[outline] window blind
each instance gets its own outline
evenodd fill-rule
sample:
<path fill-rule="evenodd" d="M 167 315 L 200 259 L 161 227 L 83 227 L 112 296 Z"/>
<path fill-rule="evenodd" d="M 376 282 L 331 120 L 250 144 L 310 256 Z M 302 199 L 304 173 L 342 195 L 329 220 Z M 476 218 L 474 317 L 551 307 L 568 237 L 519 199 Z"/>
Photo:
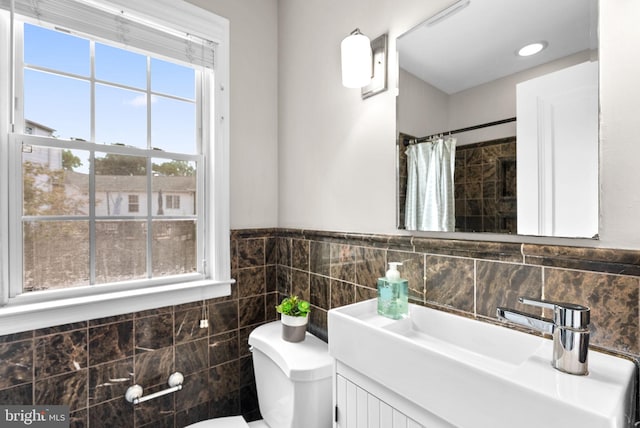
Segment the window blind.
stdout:
<path fill-rule="evenodd" d="M 215 43 L 195 35 L 186 33 L 149 22 L 141 16 L 135 16 L 108 3 L 84 0 L 0 0 L 0 9 L 11 10 L 13 4 L 15 14 L 40 22 L 49 23 L 69 32 L 89 35 L 128 47 L 163 56 L 199 67 L 213 68 Z"/>

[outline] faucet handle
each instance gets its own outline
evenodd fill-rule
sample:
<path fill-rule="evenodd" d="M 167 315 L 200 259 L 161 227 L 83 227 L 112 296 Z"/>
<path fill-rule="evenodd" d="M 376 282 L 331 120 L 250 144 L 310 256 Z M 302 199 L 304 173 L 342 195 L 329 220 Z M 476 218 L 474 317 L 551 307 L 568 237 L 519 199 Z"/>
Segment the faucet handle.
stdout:
<path fill-rule="evenodd" d="M 590 308 L 582 305 L 570 303 L 558 302 L 549 301 L 535 298 L 519 297 L 519 302 L 524 304 L 553 310 L 554 314 L 554 324 L 559 327 L 575 329 L 586 329 L 590 322 Z"/>

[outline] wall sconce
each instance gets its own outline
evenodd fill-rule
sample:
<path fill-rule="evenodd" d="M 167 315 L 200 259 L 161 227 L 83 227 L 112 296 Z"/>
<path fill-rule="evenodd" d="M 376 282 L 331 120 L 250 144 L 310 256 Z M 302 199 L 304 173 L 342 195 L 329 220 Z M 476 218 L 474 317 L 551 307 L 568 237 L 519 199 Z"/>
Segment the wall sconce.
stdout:
<path fill-rule="evenodd" d="M 357 27 L 354 31 L 341 42 L 342 81 L 344 87 L 351 88 L 362 88 L 370 83 L 372 76 L 372 51 L 370 41 L 368 37 L 362 34 Z"/>
<path fill-rule="evenodd" d="M 351 34 L 342 41 L 341 46 L 342 78 L 343 86 L 350 88 L 361 88 L 361 94 L 363 99 L 367 98 L 387 89 L 387 33 L 370 42 L 368 37 L 362 34 L 357 27 Z"/>

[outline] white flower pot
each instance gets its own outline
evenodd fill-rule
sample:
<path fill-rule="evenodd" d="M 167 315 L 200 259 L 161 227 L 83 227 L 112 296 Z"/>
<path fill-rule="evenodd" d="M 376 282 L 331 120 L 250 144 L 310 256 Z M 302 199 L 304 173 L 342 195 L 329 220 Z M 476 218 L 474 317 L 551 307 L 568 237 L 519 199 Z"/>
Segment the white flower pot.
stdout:
<path fill-rule="evenodd" d="M 307 325 L 308 323 L 308 316 L 303 317 L 299 317 L 281 314 L 282 330 L 282 336 L 283 340 L 290 342 L 299 342 L 305 339 Z"/>

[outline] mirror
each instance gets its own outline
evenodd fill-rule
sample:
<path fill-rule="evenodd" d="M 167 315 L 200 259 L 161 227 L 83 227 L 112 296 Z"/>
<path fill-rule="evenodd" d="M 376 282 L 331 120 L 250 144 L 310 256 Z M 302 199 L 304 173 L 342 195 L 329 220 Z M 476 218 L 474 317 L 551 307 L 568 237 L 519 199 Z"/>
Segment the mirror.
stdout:
<path fill-rule="evenodd" d="M 397 180 L 398 228 L 412 230 L 503 233 L 546 236 L 596 238 L 598 230 L 598 69 L 597 0 L 460 0 L 398 37 L 399 87 L 397 102 L 397 131 L 398 175 Z M 428 168 L 429 161 L 420 152 L 447 153 L 447 143 L 452 153 L 451 159 L 437 157 L 437 167 Z M 543 50 L 535 55 L 519 56 L 518 49 L 533 42 L 540 42 Z M 441 185 L 424 175 L 439 169 L 445 184 L 450 176 L 453 183 Z M 430 220 L 421 220 L 420 215 L 430 216 Z"/>

